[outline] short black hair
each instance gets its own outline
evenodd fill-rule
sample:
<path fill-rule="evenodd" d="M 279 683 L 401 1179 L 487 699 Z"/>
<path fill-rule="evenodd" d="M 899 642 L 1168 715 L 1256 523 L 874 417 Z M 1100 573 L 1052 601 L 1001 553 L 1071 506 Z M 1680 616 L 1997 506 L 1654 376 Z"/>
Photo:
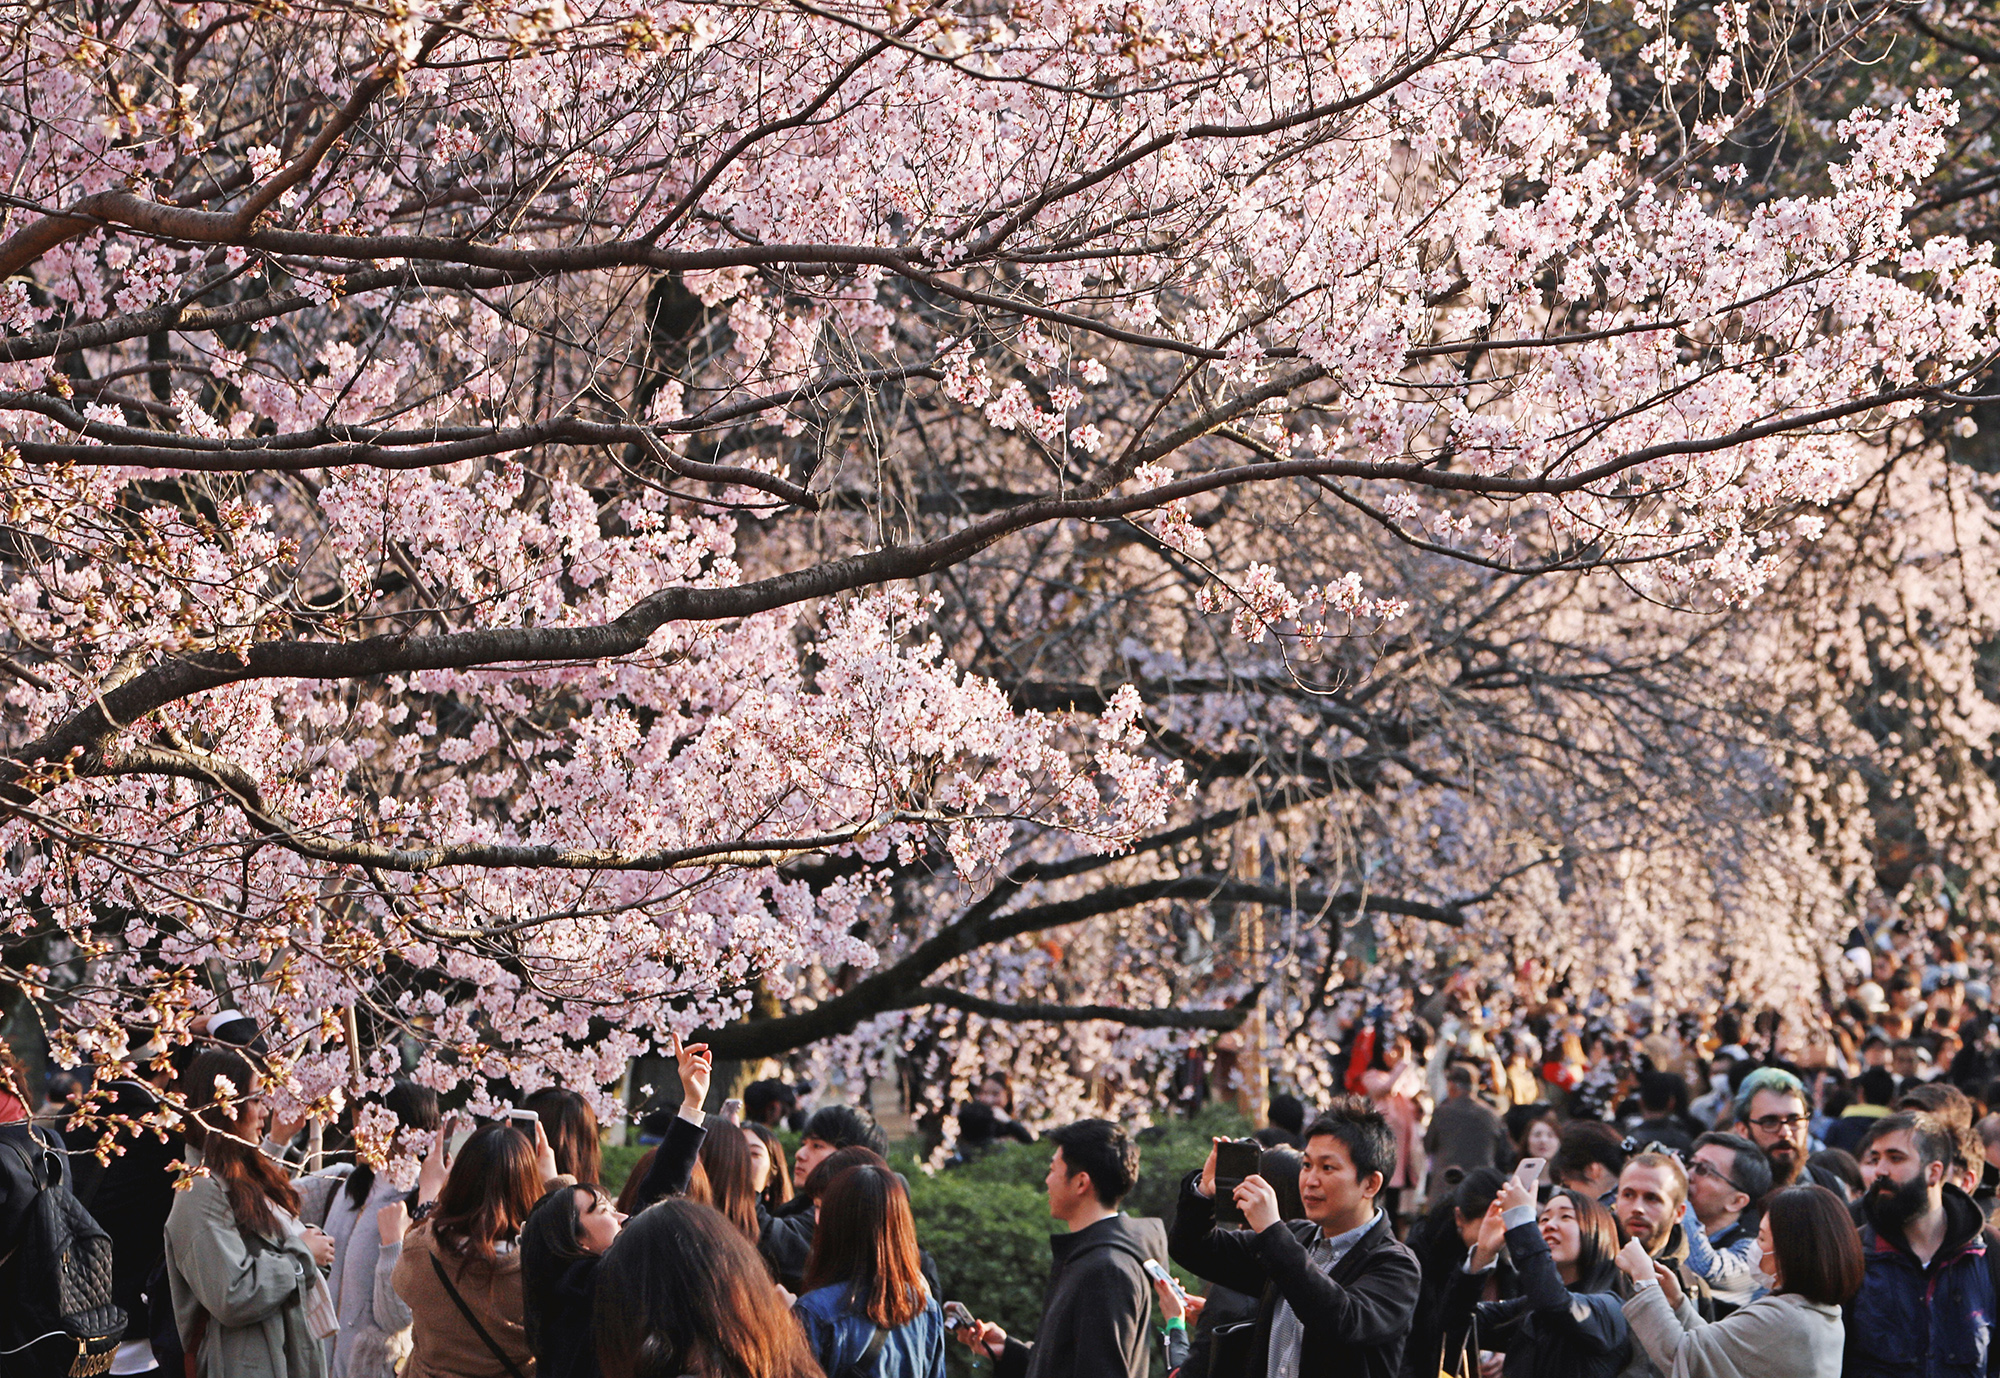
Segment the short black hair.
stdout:
<path fill-rule="evenodd" d="M 1268 1114 L 1269 1123 L 1294 1135 L 1301 1133 L 1305 1120 L 1305 1106 L 1299 1098 L 1288 1094 L 1279 1094 L 1271 1098 Z"/>
<path fill-rule="evenodd" d="M 1711 1145 L 1722 1146 L 1733 1154 L 1730 1176 L 1732 1185 L 1749 1197 L 1753 1204 L 1762 1200 L 1771 1191 L 1772 1175 L 1768 1158 L 1756 1144 L 1747 1138 L 1733 1133 L 1714 1131 L 1697 1136 L 1693 1145 L 1694 1150 Z"/>
<path fill-rule="evenodd" d="M 1475 1073 L 1471 1067 L 1461 1062 L 1453 1062 L 1445 1069 L 1445 1079 L 1448 1086 L 1457 1087 L 1470 1092 L 1475 1084 Z"/>
<path fill-rule="evenodd" d="M 753 1082 L 745 1089 L 743 1097 L 745 1114 L 750 1118 L 761 1121 L 772 1105 L 784 1105 L 788 1110 L 796 1107 L 796 1093 L 781 1080 L 773 1078 Z"/>
<path fill-rule="evenodd" d="M 1614 1177 L 1622 1171 L 1627 1157 L 1617 1130 L 1600 1121 L 1576 1120 L 1563 1127 L 1560 1133 L 1558 1149 L 1551 1166 L 1555 1180 L 1560 1183 L 1568 1179 L 1587 1177 L 1591 1164 L 1600 1164 Z"/>
<path fill-rule="evenodd" d="M 1886 1067 L 1870 1067 L 1860 1074 L 1854 1081 L 1855 1093 L 1859 1101 L 1878 1106 L 1889 1106 L 1895 1095 L 1895 1077 Z"/>
<path fill-rule="evenodd" d="M 1397 1153 L 1395 1134 L 1387 1119 L 1374 1103 L 1359 1096 L 1345 1095 L 1335 1098 L 1306 1131 L 1308 1147 L 1312 1139 L 1324 1136 L 1336 1138 L 1344 1145 L 1355 1168 L 1357 1181 L 1365 1180 L 1369 1175 L 1379 1173 L 1385 1183 L 1396 1167 Z"/>
<path fill-rule="evenodd" d="M 1646 1111 L 1666 1113 L 1679 1110 L 1686 1104 L 1687 1088 L 1685 1080 L 1676 1074 L 1660 1070 L 1648 1070 L 1639 1075 L 1638 1096 L 1641 1107 Z"/>
<path fill-rule="evenodd" d="M 859 1146 L 867 1148 L 886 1159 L 889 1149 L 887 1135 L 871 1116 L 852 1107 L 841 1105 L 819 1107 L 808 1119 L 802 1132 L 802 1138 L 816 1139 L 837 1149 Z"/>
<path fill-rule="evenodd" d="M 1807 1172 L 1815 1182 L 1837 1192 L 1851 1201 L 1865 1193 L 1866 1185 L 1857 1160 L 1845 1150 L 1829 1148 L 1810 1154 L 1807 1161 Z"/>
<path fill-rule="evenodd" d="M 1064 1163 L 1072 1176 L 1078 1172 L 1088 1173 L 1097 1198 L 1105 1207 L 1115 1207 L 1131 1190 L 1137 1181 L 1140 1164 L 1140 1149 L 1119 1125 L 1105 1119 L 1086 1119 L 1051 1131 L 1046 1137 L 1062 1154 Z"/>

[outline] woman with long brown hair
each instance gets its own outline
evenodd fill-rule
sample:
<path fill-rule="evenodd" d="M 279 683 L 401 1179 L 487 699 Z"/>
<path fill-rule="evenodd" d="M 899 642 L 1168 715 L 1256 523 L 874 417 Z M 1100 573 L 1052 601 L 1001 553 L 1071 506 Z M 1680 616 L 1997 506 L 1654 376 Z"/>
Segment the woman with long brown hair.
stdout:
<path fill-rule="evenodd" d="M 753 1174 L 753 1160 L 746 1140 L 738 1126 L 720 1116 L 708 1116 L 705 1125 L 706 1133 L 699 1150 L 699 1162 L 707 1184 L 707 1202 L 729 1219 L 754 1243 L 760 1237 L 761 1225 L 758 1213 L 758 1187 Z"/>
<path fill-rule="evenodd" d="M 594 1185 L 601 1180 L 601 1133 L 597 1116 L 587 1100 L 577 1092 L 559 1087 L 547 1087 L 529 1096 L 524 1103 L 524 1108 L 535 1112 L 553 1151 L 558 1174 L 570 1176 L 577 1184 Z"/>
<path fill-rule="evenodd" d="M 200 1052 L 182 1078 L 191 1113 L 184 1122 L 185 1138 L 197 1175 L 173 1203 L 165 1227 L 166 1272 L 180 1338 L 198 1373 L 215 1378 L 324 1378 L 326 1363 L 322 1341 L 332 1333 L 332 1305 L 319 1270 L 334 1260 L 334 1241 L 298 1219 L 300 1200 L 283 1168 L 259 1151 L 266 1121 L 258 1074 L 248 1058 L 236 1050 L 216 1048 Z"/>
<path fill-rule="evenodd" d="M 1704 1322 L 1671 1273 L 1628 1244 L 1618 1261 L 1635 1285 L 1623 1307 L 1636 1336 L 1657 1371 L 1672 1378 L 1838 1378 L 1843 1369 L 1845 1334 L 1841 1315 L 1862 1285 L 1866 1267 L 1863 1246 L 1844 1199 L 1827 1188 L 1814 1184 L 1785 1188 L 1769 1197 L 1760 1225 L 1760 1268 L 1771 1291 L 1718 1321 Z"/>
<path fill-rule="evenodd" d="M 392 1276 L 393 1289 L 412 1313 L 411 1354 L 402 1378 L 526 1378 L 535 1365 L 525 1330 L 520 1256 L 516 1246 L 521 1226 L 555 1175 L 553 1155 L 537 1125 L 536 1144 L 509 1124 L 488 1124 L 472 1134 L 453 1162 L 433 1214 L 408 1230 Z"/>
<path fill-rule="evenodd" d="M 844 1169 L 823 1188 L 811 1255 L 795 1310 L 817 1359 L 829 1375 L 865 1371 L 877 1378 L 943 1378 L 945 1330 L 941 1309 L 925 1282 L 905 1185 L 888 1168 L 865 1164 Z"/>
<path fill-rule="evenodd" d="M 603 1378 L 822 1378 L 801 1331 L 785 1307 L 755 1251 L 736 1226 L 711 1207 L 671 1197 L 632 1217 L 606 1253 L 596 1275 L 596 1349 Z"/>

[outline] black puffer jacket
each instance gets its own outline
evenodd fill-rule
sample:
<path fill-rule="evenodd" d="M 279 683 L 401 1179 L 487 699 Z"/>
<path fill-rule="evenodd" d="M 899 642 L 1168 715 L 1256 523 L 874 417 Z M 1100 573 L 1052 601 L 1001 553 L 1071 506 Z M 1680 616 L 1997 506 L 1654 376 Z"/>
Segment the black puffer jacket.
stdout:
<path fill-rule="evenodd" d="M 603 1256 L 587 1254 L 567 1261 L 553 1278 L 544 1277 L 538 1263 L 530 1279 L 524 1255 L 524 1307 L 538 1378 L 599 1378 L 594 1323 L 596 1273 Z M 640 1201 L 650 1204 L 666 1197 L 685 1195 L 706 1131 L 677 1116 L 671 1122 L 640 1190 Z"/>

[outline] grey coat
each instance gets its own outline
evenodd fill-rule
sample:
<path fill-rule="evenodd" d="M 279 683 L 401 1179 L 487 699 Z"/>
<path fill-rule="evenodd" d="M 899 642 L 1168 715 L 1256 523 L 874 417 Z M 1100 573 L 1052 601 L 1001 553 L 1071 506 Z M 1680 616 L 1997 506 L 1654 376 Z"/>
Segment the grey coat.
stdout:
<path fill-rule="evenodd" d="M 1659 1286 L 1641 1288 L 1622 1304 L 1634 1334 L 1661 1373 L 1671 1378 L 1837 1378 L 1842 1373 L 1844 1337 L 1841 1309 L 1789 1293 L 1768 1295 L 1746 1305 L 1720 1321 L 1705 1322 L 1685 1297 L 1677 1308 L 1670 1308 Z"/>
<path fill-rule="evenodd" d="M 302 1218 L 320 1224 L 335 1243 L 335 1258 L 329 1284 L 341 1331 L 326 1343 L 329 1378 L 394 1378 L 396 1367 L 409 1354 L 411 1314 L 387 1283 L 401 1250 L 398 1244 L 385 1260 L 375 1216 L 381 1207 L 409 1195 L 378 1174 L 359 1208 L 350 1202 L 346 1188 L 351 1166 L 298 1179 L 294 1184 L 302 1196 Z"/>
<path fill-rule="evenodd" d="M 273 1238 L 260 1238 L 254 1248 L 237 1225 L 221 1182 L 201 1175 L 175 1197 L 165 1228 L 165 1260 L 176 1322 L 185 1345 L 206 1312 L 208 1318 L 198 1351 L 198 1372 L 205 1378 L 327 1378 L 323 1348 L 308 1327 L 305 1311 L 308 1289 L 319 1274 L 298 1220 L 281 1214 Z"/>

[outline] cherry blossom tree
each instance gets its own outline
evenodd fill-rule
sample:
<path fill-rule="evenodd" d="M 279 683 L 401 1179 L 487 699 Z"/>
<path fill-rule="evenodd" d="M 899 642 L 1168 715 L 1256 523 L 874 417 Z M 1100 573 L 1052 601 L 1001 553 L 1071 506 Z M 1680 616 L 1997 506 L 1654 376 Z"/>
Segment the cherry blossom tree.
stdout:
<path fill-rule="evenodd" d="M 1004 951 L 1052 925 L 1192 900 L 1456 923 L 1494 877 L 1404 860 L 1394 894 L 1291 864 L 1384 826 L 1378 796 L 1411 792 L 1396 829 L 1448 805 L 1448 781 L 1393 707 L 1348 709 L 1298 657 L 1437 654 L 1453 609 L 1416 604 L 1600 570 L 1632 591 L 1615 616 L 1641 638 L 1681 636 L 1648 610 L 1753 601 L 1875 465 L 1889 431 L 1962 403 L 1991 361 L 2000 276 L 1976 238 L 1909 227 L 1960 110 L 1941 86 L 1842 115 L 1824 185 L 1748 203 L 1725 145 L 1862 31 L 1835 25 L 1774 67 L 1749 10 L 1729 9 L 1697 74 L 1665 8 L 1635 12 L 1661 90 L 1704 84 L 1698 121 L 1622 115 L 1607 73 L 1563 6 L 1405 0 L 928 8 L 857 4 L 230 9 L 145 0 L 7 10 L 0 410 L 6 417 L 6 975 L 36 1003 L 62 1056 L 105 1056 L 140 1010 L 174 1030 L 224 998 L 272 1025 L 282 1091 L 325 1114 L 382 1088 L 407 1040 L 427 1081 L 606 1086 L 652 1038 L 798 1000 L 801 1038 L 853 1031 L 828 980 L 990 1016 L 1012 989 L 938 986 L 923 962 Z M 1188 596 L 1131 624 L 1144 649 L 1061 682 L 968 650 L 965 629 L 1000 609 L 996 562 L 1015 560 L 1036 587 L 1006 615 L 1050 625 L 1089 616 L 1094 542 L 1141 548 Z M 1242 723 L 1283 710 L 1275 739 L 1316 762 L 1348 736 L 1366 744 L 1352 782 L 1315 763 L 1330 817 L 1214 855 L 1216 828 L 1266 816 Z M 1109 989 L 1110 1028 L 1228 1023 L 1242 998 L 1165 1015 L 1151 975 Z M 1219 508 L 1285 519 L 1298 557 L 1208 539 Z M 1067 593 L 1043 587 L 1034 550 L 1063 557 Z M 1391 559 L 1312 527 L 1380 534 Z M 1478 573 L 1408 578 L 1416 556 Z"/>

